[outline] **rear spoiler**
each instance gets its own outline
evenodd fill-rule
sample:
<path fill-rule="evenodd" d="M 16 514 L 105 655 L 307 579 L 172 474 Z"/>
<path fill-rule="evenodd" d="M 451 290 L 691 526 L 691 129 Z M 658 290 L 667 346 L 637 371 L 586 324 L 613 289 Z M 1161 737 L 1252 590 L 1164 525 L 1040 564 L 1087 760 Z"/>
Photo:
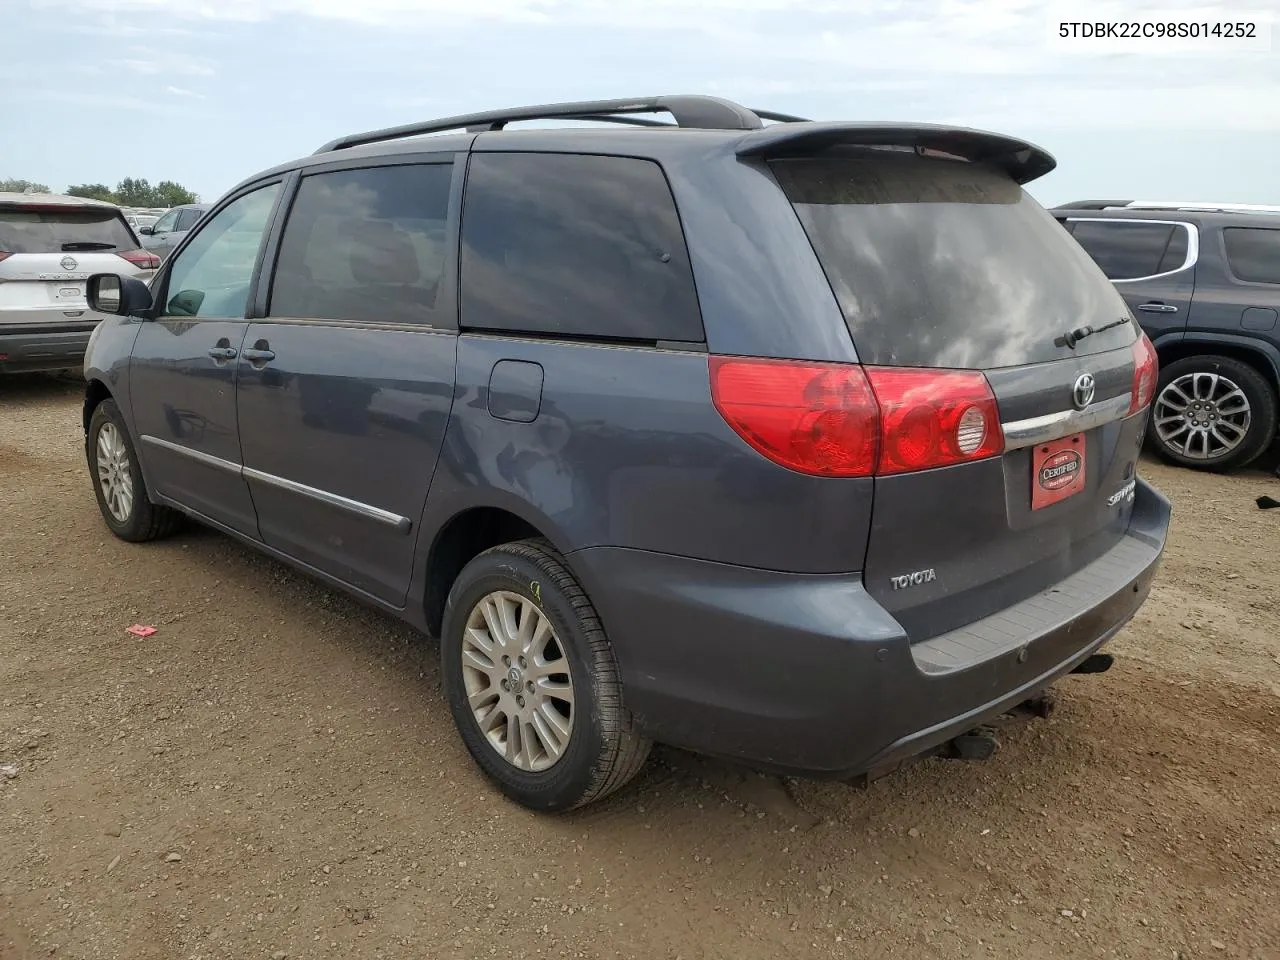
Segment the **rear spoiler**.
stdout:
<path fill-rule="evenodd" d="M 737 141 L 737 156 L 783 157 L 811 155 L 832 147 L 846 145 L 911 147 L 920 150 L 934 150 L 973 162 L 990 163 L 1007 172 L 1017 183 L 1024 184 L 1047 174 L 1056 167 L 1056 159 L 1045 150 L 1028 142 L 989 132 L 942 125 L 922 124 L 889 124 L 846 122 L 793 122 L 773 124 L 746 134 Z"/>

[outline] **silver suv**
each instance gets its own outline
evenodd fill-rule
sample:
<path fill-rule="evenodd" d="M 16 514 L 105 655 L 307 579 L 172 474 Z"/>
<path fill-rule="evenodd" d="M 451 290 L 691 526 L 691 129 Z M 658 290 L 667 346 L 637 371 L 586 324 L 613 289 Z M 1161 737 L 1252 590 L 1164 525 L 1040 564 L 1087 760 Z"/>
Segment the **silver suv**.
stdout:
<path fill-rule="evenodd" d="M 49 194 L 0 193 L 0 374 L 78 367 L 81 363 L 91 333 L 103 315 L 89 310 L 85 294 L 86 280 L 93 274 L 109 271 L 149 282 L 161 259 L 144 249 L 118 206 L 95 200 Z"/>

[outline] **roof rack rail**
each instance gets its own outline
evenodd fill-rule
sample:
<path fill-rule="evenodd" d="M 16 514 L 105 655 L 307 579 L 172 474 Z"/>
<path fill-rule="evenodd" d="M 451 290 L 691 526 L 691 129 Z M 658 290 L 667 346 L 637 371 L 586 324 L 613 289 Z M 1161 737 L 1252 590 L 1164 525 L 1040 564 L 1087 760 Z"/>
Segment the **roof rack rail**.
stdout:
<path fill-rule="evenodd" d="M 640 98 L 560 103 L 495 110 L 418 122 L 340 137 L 320 147 L 316 154 L 392 140 L 454 130 L 473 132 L 501 130 L 510 122 L 550 119 L 584 120 L 650 127 L 673 127 L 749 131 L 763 128 L 763 120 L 779 122 L 805 122 L 803 118 L 769 111 L 755 111 L 726 99 L 699 95 L 677 95 Z M 674 124 L 635 115 L 668 112 L 674 119 Z"/>
<path fill-rule="evenodd" d="M 1159 201 L 1127 200 L 1129 201 L 1081 201 L 1063 204 L 1054 209 L 1076 209 L 1093 210 L 1122 209 L 1156 211 L 1280 214 L 1280 205 L 1240 204 L 1209 202 Z"/>

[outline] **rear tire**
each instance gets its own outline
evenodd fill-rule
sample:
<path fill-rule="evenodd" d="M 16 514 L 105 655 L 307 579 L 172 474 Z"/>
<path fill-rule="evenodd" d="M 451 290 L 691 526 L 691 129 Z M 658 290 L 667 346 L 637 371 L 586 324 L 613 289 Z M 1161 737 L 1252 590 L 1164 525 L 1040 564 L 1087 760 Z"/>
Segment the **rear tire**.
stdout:
<path fill-rule="evenodd" d="M 1277 422 L 1277 397 L 1272 385 L 1251 365 L 1226 356 L 1207 355 L 1184 358 L 1162 368 L 1149 419 L 1148 439 L 1153 449 L 1164 459 L 1175 464 L 1200 470 L 1224 472 L 1244 467 L 1263 453 L 1275 437 Z"/>
<path fill-rule="evenodd" d="M 100 511 L 108 527 L 117 537 L 130 542 L 145 542 L 169 535 L 181 525 L 182 515 L 175 510 L 151 503 L 129 433 L 116 403 L 111 399 L 105 399 L 93 410 L 86 438 L 86 456 Z"/>
<path fill-rule="evenodd" d="M 442 681 L 453 717 L 466 747 L 479 767 L 507 796 L 535 811 L 564 811 L 599 799 L 625 785 L 641 768 L 652 744 L 638 733 L 624 706 L 617 664 L 593 605 L 554 549 L 544 540 L 526 540 L 494 547 L 473 559 L 458 576 L 447 599 L 441 634 Z"/>

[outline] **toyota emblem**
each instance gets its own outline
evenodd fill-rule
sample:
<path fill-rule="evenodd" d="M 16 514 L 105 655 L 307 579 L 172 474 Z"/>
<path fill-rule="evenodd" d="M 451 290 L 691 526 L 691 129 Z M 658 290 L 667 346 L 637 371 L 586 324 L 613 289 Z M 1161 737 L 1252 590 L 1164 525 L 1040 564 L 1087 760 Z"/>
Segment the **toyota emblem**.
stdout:
<path fill-rule="evenodd" d="M 66 255 L 60 262 L 60 266 L 64 271 L 69 272 L 76 270 L 78 266 L 78 261 L 72 257 Z"/>
<path fill-rule="evenodd" d="M 1077 378 L 1073 386 L 1073 400 L 1077 409 L 1083 410 L 1093 401 L 1096 387 L 1094 377 L 1088 373 L 1082 373 Z"/>

